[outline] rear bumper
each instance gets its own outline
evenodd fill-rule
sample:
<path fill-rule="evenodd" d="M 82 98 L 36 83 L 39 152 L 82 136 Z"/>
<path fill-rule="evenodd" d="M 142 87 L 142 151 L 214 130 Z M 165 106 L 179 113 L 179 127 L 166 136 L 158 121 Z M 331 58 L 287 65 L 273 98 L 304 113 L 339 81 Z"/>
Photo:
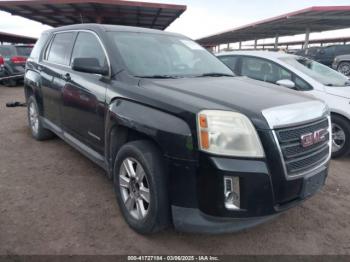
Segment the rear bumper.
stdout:
<path fill-rule="evenodd" d="M 173 222 L 174 226 L 176 230 L 184 232 L 199 233 L 215 234 L 228 233 L 232 233 L 247 229 L 269 221 L 273 219 L 280 214 L 276 214 L 262 217 L 244 218 L 227 218 L 210 216 L 203 213 L 198 209 L 194 208 L 187 208 L 175 206 L 172 206 Z"/>

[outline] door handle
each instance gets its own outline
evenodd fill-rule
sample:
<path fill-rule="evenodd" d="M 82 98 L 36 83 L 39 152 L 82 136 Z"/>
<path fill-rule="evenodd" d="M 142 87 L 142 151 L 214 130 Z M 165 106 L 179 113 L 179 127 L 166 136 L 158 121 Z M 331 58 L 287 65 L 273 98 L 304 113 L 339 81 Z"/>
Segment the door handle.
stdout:
<path fill-rule="evenodd" d="M 67 74 L 62 75 L 62 79 L 66 81 L 70 81 L 71 79 L 71 77 L 69 73 L 65 73 Z"/>

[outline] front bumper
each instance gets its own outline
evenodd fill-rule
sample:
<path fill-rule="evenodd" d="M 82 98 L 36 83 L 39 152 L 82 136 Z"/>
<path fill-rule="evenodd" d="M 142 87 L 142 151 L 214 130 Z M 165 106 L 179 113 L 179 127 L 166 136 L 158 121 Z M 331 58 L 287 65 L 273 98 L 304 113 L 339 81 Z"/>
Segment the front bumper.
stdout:
<path fill-rule="evenodd" d="M 192 208 L 187 208 L 175 206 L 172 206 L 173 222 L 174 226 L 178 231 L 196 233 L 218 234 L 223 233 L 231 233 L 236 232 L 253 227 L 271 220 L 278 216 L 278 214 L 263 217 L 241 218 L 229 218 L 215 217 L 207 215 L 203 213 L 198 209 Z"/>
<path fill-rule="evenodd" d="M 282 212 L 299 204 L 311 196 L 324 185 L 324 179 L 316 190 L 305 193 L 305 182 L 308 178 L 322 173 L 325 178 L 328 171 L 328 163 L 308 175 L 292 180 L 286 180 L 284 174 L 278 172 L 278 159 L 271 170 L 271 161 L 260 160 L 238 159 L 210 156 L 200 152 L 199 165 L 185 161 L 175 161 L 170 164 L 170 175 L 172 214 L 174 227 L 180 231 L 190 232 L 217 233 L 234 232 L 261 224 L 272 219 Z M 228 210 L 224 204 L 224 176 L 238 176 L 240 183 L 240 210 Z"/>

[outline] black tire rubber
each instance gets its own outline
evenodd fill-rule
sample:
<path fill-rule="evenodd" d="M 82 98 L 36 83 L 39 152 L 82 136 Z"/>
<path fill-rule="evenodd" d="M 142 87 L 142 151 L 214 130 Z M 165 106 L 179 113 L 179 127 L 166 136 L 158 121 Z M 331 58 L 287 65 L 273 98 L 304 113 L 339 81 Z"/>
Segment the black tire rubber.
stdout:
<path fill-rule="evenodd" d="M 4 80 L 0 83 L 3 85 L 7 87 L 15 87 L 17 85 L 17 81 L 13 79 L 8 79 L 10 80 Z M 4 77 L 8 77 L 11 76 L 11 75 L 6 68 L 5 71 Z"/>
<path fill-rule="evenodd" d="M 164 161 L 162 155 L 153 143 L 146 140 L 140 140 L 126 143 L 119 151 L 116 157 L 114 167 L 113 175 L 114 187 L 118 204 L 121 211 L 126 221 L 130 227 L 138 233 L 143 234 L 149 234 L 158 232 L 169 226 L 170 220 L 170 208 L 168 198 L 167 175 L 164 166 Z M 151 196 L 150 203 L 150 209 L 145 218 L 141 220 L 137 220 L 129 214 L 122 199 L 119 184 L 119 173 L 120 167 L 124 160 L 129 157 L 132 157 L 140 163 L 144 169 L 149 184 Z"/>
<path fill-rule="evenodd" d="M 41 119 L 39 116 L 39 123 L 38 132 L 36 133 L 33 131 L 30 123 L 29 112 L 29 107 L 31 103 L 34 103 L 38 113 L 39 111 L 38 106 L 34 96 L 30 96 L 27 101 L 27 112 L 28 124 L 32 134 L 33 138 L 39 141 L 47 140 L 53 138 L 54 136 L 54 134 L 49 130 L 43 127 L 43 124 Z"/>
<path fill-rule="evenodd" d="M 339 115 L 332 115 L 331 117 L 332 123 L 334 123 L 338 125 L 344 130 L 346 139 L 345 146 L 344 144 L 343 148 L 336 152 L 332 153 L 332 158 L 337 158 L 345 156 L 349 154 L 350 152 L 350 121 L 343 117 Z"/>
<path fill-rule="evenodd" d="M 345 65 L 348 65 L 350 68 L 350 62 L 349 61 L 345 61 L 343 62 L 342 62 L 338 65 L 337 70 L 338 72 L 342 73 L 340 70 L 341 67 Z M 343 75 L 350 76 L 350 71 L 348 74 L 345 74 Z"/>

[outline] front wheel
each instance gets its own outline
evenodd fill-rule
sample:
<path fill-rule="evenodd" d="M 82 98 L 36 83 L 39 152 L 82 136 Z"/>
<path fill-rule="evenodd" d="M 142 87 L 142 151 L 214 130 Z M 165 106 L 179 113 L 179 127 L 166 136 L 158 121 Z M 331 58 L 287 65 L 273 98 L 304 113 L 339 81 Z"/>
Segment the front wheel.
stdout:
<path fill-rule="evenodd" d="M 143 234 L 153 233 L 159 231 L 168 225 L 170 208 L 168 202 L 168 198 L 166 174 L 164 167 L 163 158 L 158 149 L 149 141 L 140 140 L 125 144 L 120 150 L 117 155 L 114 167 L 114 186 L 118 203 L 122 213 L 129 226 L 137 232 Z"/>
<path fill-rule="evenodd" d="M 347 155 L 350 151 L 350 124 L 348 120 L 341 116 L 336 115 L 332 115 L 332 157 L 335 158 L 341 157 Z"/>

